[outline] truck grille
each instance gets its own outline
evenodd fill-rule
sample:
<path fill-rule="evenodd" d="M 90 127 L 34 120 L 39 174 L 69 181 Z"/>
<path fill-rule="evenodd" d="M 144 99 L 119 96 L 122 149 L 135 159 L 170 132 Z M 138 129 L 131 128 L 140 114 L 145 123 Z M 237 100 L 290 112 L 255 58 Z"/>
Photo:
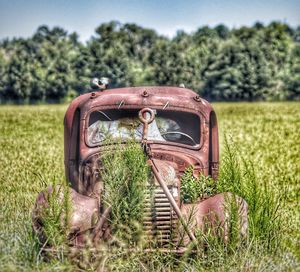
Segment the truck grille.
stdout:
<path fill-rule="evenodd" d="M 149 188 L 146 195 L 145 213 L 144 220 L 144 229 L 147 236 L 150 242 L 162 247 L 171 245 L 176 243 L 177 237 L 176 238 L 178 218 L 171 205 L 167 197 L 164 192 L 160 186 L 156 186 L 153 188 Z M 174 186 L 168 186 L 171 193 L 178 188 Z M 177 194 L 172 194 L 176 201 L 177 199 Z"/>

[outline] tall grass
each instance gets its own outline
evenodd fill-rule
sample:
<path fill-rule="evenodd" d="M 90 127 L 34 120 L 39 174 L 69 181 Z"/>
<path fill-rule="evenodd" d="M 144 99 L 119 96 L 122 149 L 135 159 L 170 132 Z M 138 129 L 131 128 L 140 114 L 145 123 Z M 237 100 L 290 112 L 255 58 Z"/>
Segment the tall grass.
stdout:
<path fill-rule="evenodd" d="M 37 229 L 37 233 L 32 234 L 39 236 L 40 250 L 39 254 L 43 254 L 46 249 L 50 250 L 48 255 L 52 258 L 54 257 L 60 260 L 65 258 L 68 250 L 68 246 L 69 226 L 70 215 L 72 207 L 71 204 L 70 193 L 68 185 L 66 183 L 58 184 L 54 182 L 51 187 L 44 191 L 43 193 L 46 203 L 38 207 L 35 207 L 34 212 L 38 217 L 39 223 L 41 224 L 41 228 Z"/>
<path fill-rule="evenodd" d="M 267 185 L 265 181 L 259 180 L 256 175 L 255 168 L 252 161 L 243 157 L 232 140 L 230 141 L 225 136 L 224 145 L 224 150 L 221 162 L 220 176 L 217 185 L 217 192 L 230 192 L 234 194 L 226 200 L 226 211 L 229 215 L 228 223 L 229 227 L 229 234 L 226 242 L 221 237 L 217 237 L 210 231 L 204 233 L 200 230 L 196 230 L 198 245 L 197 250 L 194 254 L 186 255 L 180 258 L 180 269 L 186 270 L 213 271 L 217 270 L 224 271 L 259 271 L 263 270 L 272 271 L 276 268 L 279 271 L 285 271 L 285 269 L 295 269 L 300 265 L 294 255 L 289 253 L 284 244 L 283 239 L 288 222 L 284 220 L 285 190 L 278 191 Z M 235 195 L 244 198 L 248 204 L 248 236 L 244 240 L 239 234 L 239 211 Z M 207 183 L 208 191 L 212 188 L 211 184 Z"/>
<path fill-rule="evenodd" d="M 52 262 L 53 266 L 58 265 L 59 269 L 70 270 L 83 269 L 93 271 L 184 271 L 232 271 L 249 270 L 253 271 L 270 270 L 281 265 L 283 269 L 297 267 L 297 263 L 293 256 L 284 257 L 277 253 L 282 246 L 282 239 L 284 224 L 282 217 L 282 199 L 277 197 L 277 193 L 256 178 L 255 169 L 252 163 L 240 156 L 237 149 L 225 139 L 225 151 L 223 155 L 219 179 L 216 189 L 214 183 L 212 188 L 214 193 L 221 192 L 230 192 L 244 198 L 249 206 L 249 235 L 246 241 L 239 238 L 238 218 L 239 214 L 235 199 L 228 199 L 227 211 L 230 215 L 229 241 L 225 242 L 223 238 L 210 231 L 204 233 L 200 229 L 196 230 L 197 243 L 190 247 L 185 254 L 163 253 L 157 248 L 147 254 L 143 251 L 148 241 L 144 235 L 142 225 L 146 193 L 150 176 L 150 172 L 146 162 L 147 159 L 140 145 L 132 143 L 128 145 L 118 145 L 118 149 L 113 150 L 102 157 L 102 178 L 105 185 L 102 201 L 105 207 L 111 207 L 109 222 L 112 232 L 111 239 L 106 243 L 101 243 L 93 250 L 88 246 L 75 254 L 67 247 L 66 234 L 69 205 L 69 196 L 66 186 L 54 186 L 55 190 L 47 198 L 49 205 L 43 214 L 43 221 L 44 231 L 47 241 L 38 248 L 35 236 L 29 234 L 28 238 L 33 240 L 29 252 L 33 252 L 33 259 L 39 259 L 42 265 L 45 260 Z M 207 188 L 199 187 L 197 193 L 204 194 L 210 193 L 211 180 L 207 179 Z M 40 253 L 47 243 L 54 251 L 46 256 Z M 193 224 L 193 211 L 187 224 Z M 190 168 L 183 177 L 187 179 Z M 191 179 L 192 186 L 196 181 Z M 199 178 L 198 183 L 203 179 Z M 261 260 L 268 259 L 268 262 Z M 282 263 L 284 258 L 286 262 Z"/>
<path fill-rule="evenodd" d="M 144 164 L 146 159 L 139 146 L 131 147 L 108 156 L 104 164 L 107 168 L 103 177 L 113 187 L 106 187 L 109 193 L 105 196 L 107 204 L 115 206 L 116 212 L 112 212 L 111 223 L 119 237 L 127 237 L 123 242 L 128 243 L 126 247 L 115 244 L 115 247 L 103 248 L 97 254 L 98 263 L 93 268 L 101 267 L 109 270 L 128 271 L 147 271 L 151 270 L 164 271 L 210 271 L 221 270 L 219 271 L 244 270 L 259 271 L 263 269 L 270 270 L 279 265 L 284 269 L 298 266 L 293 256 L 282 256 L 276 252 L 283 247 L 282 240 L 284 225 L 282 218 L 282 199 L 278 198 L 276 192 L 267 188 L 256 178 L 255 170 L 251 161 L 242 158 L 234 147 L 226 139 L 219 182 L 217 186 L 218 192 L 230 192 L 242 197 L 249 203 L 249 234 L 246 240 L 240 239 L 238 221 L 239 212 L 234 198 L 228 200 L 228 211 L 230 215 L 229 241 L 225 242 L 223 238 L 209 231 L 204 233 L 200 230 L 196 230 L 197 244 L 181 256 L 171 253 L 163 253 L 156 251 L 145 254 L 141 247 L 135 250 L 128 250 L 132 245 L 131 240 L 137 246 L 137 239 L 143 240 L 145 237 L 137 235 L 131 228 L 135 225 L 127 223 L 132 220 L 128 215 L 132 212 L 133 218 L 141 220 L 142 207 L 140 202 L 142 193 L 140 181 L 144 187 L 145 181 L 149 176 Z M 130 185 L 127 175 L 132 175 L 134 183 Z M 187 224 L 192 224 L 193 218 L 193 213 Z M 128 166 L 132 170 L 131 174 L 128 173 Z M 208 191 L 202 188 L 199 193 Z M 135 166 L 130 163 L 138 162 Z M 133 196 L 132 201 L 127 197 Z M 125 221 L 127 228 L 123 227 Z M 141 174 L 144 179 L 140 180 Z M 140 178 L 135 179 L 135 175 Z M 135 208 L 132 204 L 137 204 Z M 117 223 L 113 223 L 115 218 Z"/>
<path fill-rule="evenodd" d="M 142 226 L 144 211 L 144 207 L 149 176 L 149 167 L 146 162 L 146 158 L 140 145 L 135 143 L 130 143 L 125 145 L 118 144 L 112 151 L 102 156 L 102 167 L 101 176 L 103 181 L 104 187 L 103 195 L 102 196 L 104 207 L 111 207 L 110 224 L 114 237 L 126 241 L 128 245 L 135 246 L 142 234 Z"/>
<path fill-rule="evenodd" d="M 266 250 L 274 252 L 282 245 L 282 237 L 286 222 L 283 219 L 283 208 L 285 204 L 285 189 L 277 190 L 267 185 L 266 181 L 262 180 L 258 180 L 257 176 L 255 172 L 255 168 L 252 161 L 243 157 L 239 154 L 236 146 L 232 142 L 230 145 L 228 138 L 225 136 L 224 154 L 222 158 L 222 165 L 218 182 L 218 191 L 223 192 L 231 192 L 245 199 L 249 206 L 248 216 L 249 224 L 249 239 L 253 241 L 258 241 Z"/>
<path fill-rule="evenodd" d="M 214 105 L 218 115 L 221 134 L 221 170 L 219 191 L 231 191 L 245 198 L 249 204 L 250 220 L 250 232 L 248 241 L 230 250 L 218 240 L 199 234 L 198 239 L 207 244 L 209 248 L 195 254 L 189 254 L 179 257 L 172 254 L 133 252 L 118 248 L 100 254 L 100 250 L 93 257 L 89 248 L 78 259 L 73 258 L 73 254 L 61 255 L 46 261 L 40 253 L 40 247 L 32 233 L 31 218 L 32 210 L 37 194 L 55 181 L 63 182 L 63 129 L 62 120 L 67 106 L 48 105 L 44 106 L 8 106 L 0 107 L 0 163 L 1 167 L 0 176 L 0 271 L 96 271 L 119 271 L 258 271 L 299 271 L 299 216 L 300 144 L 299 130 L 300 126 L 300 110 L 299 103 L 218 103 Z M 222 132 L 229 130 L 234 139 L 234 145 L 229 141 L 228 146 L 232 153 L 231 166 L 226 173 L 231 173 L 225 182 L 222 177 L 226 162 L 227 150 L 224 154 L 225 145 Z M 278 209 L 268 208 L 281 201 Z M 232 161 L 236 161 L 239 171 L 237 171 Z M 280 225 L 273 229 L 273 222 Z M 247 171 L 255 176 L 251 178 Z M 278 217 L 272 215 L 275 210 Z M 266 218 L 276 219 L 270 222 Z M 228 178 L 232 176 L 241 178 Z M 281 218 L 281 223 L 276 218 Z M 244 164 L 245 160 L 248 170 Z"/>

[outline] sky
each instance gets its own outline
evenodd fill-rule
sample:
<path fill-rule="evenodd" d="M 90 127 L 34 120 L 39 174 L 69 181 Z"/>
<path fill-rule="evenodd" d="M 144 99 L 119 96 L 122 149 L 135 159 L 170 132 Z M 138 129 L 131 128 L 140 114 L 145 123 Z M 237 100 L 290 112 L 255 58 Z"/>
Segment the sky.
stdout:
<path fill-rule="evenodd" d="M 244 25 L 249 26 L 253 25 L 257 21 L 267 24 L 274 20 L 278 21 L 285 22 L 294 27 L 300 25 L 300 0 L 253 0 L 249 1 L 233 0 L 117 0 L 15 0 L 0 0 L 0 39 L 16 37 L 28 37 L 32 35 L 40 25 L 45 24 L 51 27 L 55 26 L 59 26 L 70 32 L 76 31 L 79 35 L 81 41 L 87 41 L 94 33 L 95 28 L 102 23 L 116 20 L 122 23 L 135 23 L 141 26 L 154 29 L 160 34 L 171 37 L 176 34 L 176 30 L 183 30 L 187 32 L 191 32 L 204 25 L 215 26 L 222 23 L 231 28 Z"/>

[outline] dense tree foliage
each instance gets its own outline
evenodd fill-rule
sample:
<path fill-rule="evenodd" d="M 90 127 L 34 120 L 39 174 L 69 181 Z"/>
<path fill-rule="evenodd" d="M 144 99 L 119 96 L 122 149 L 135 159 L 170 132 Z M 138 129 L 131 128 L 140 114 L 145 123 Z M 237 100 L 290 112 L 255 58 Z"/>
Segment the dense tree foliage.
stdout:
<path fill-rule="evenodd" d="M 222 24 L 212 28 L 205 26 L 190 34 L 180 31 L 171 39 L 158 35 L 155 31 L 141 27 L 135 24 L 124 24 L 114 21 L 108 23 L 101 24 L 95 31 L 95 35 L 85 44 L 80 42 L 76 33 L 68 34 L 65 30 L 58 27 L 50 28 L 46 26 L 40 26 L 31 38 L 6 40 L 0 42 L 0 99 L 1 103 L 14 102 L 20 103 L 41 102 L 54 102 L 66 100 L 89 90 L 88 84 L 91 77 L 98 76 L 106 76 L 111 79 L 110 87 L 146 85 L 178 85 L 182 83 L 210 100 L 234 101 L 281 100 L 300 100 L 300 27 L 292 28 L 285 24 L 274 22 L 266 26 L 258 22 L 252 27 L 243 27 L 231 30 Z"/>

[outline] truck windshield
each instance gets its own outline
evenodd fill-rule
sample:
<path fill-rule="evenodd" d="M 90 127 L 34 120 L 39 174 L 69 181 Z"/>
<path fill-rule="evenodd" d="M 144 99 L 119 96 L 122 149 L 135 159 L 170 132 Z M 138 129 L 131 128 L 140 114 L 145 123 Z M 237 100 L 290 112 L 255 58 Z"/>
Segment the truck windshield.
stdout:
<path fill-rule="evenodd" d="M 90 114 L 87 136 L 88 144 L 94 146 L 104 144 L 108 141 L 121 140 L 141 140 L 143 130 L 143 126 L 138 117 L 139 110 L 116 110 L 102 110 L 95 111 Z M 155 118 L 148 128 L 148 140 L 153 141 L 174 142 L 194 146 L 200 143 L 200 118 L 195 114 L 186 112 L 159 110 L 155 110 Z"/>

